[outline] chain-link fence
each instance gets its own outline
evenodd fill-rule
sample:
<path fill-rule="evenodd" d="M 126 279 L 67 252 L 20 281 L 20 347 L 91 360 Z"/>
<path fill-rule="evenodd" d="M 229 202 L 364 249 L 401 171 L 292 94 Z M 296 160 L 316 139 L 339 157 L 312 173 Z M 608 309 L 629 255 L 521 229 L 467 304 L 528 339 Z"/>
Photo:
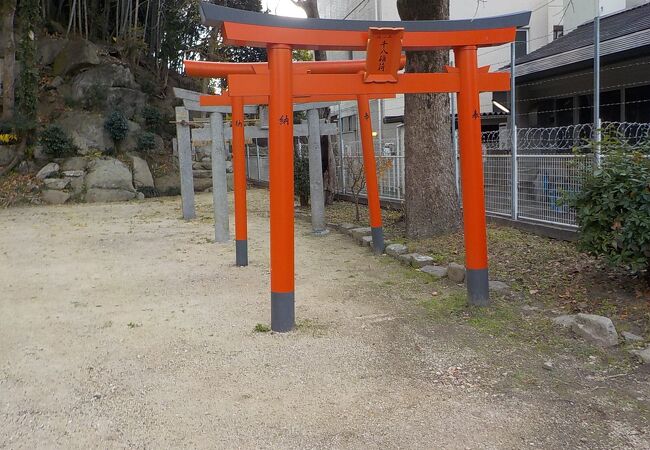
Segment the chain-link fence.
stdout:
<path fill-rule="evenodd" d="M 564 194 L 578 191 L 585 172 L 593 169 L 599 156 L 593 150 L 594 127 L 590 124 L 553 128 L 526 128 L 517 130 L 515 159 L 512 152 L 513 142 L 511 129 L 507 128 L 482 134 L 486 212 L 491 215 L 570 227 L 576 227 L 576 216 L 573 210 L 559 201 Z M 375 152 L 377 164 L 380 198 L 399 202 L 404 200 L 404 146 L 401 140 L 385 140 L 380 144 L 375 138 Z M 336 159 L 337 189 L 339 193 L 351 194 L 357 178 L 363 173 L 363 161 L 360 143 L 353 134 L 343 137 L 343 148 L 339 150 L 338 137 L 334 137 L 331 142 Z M 650 144 L 650 124 L 628 123 L 602 123 L 601 130 L 602 134 L 616 136 L 634 148 Z M 268 181 L 268 149 L 254 144 L 247 146 L 248 163 L 247 172 L 249 178 Z M 365 187 L 359 194 L 365 197 Z M 513 189 L 512 179 L 517 180 Z M 302 144 L 304 154 L 306 145 Z"/>

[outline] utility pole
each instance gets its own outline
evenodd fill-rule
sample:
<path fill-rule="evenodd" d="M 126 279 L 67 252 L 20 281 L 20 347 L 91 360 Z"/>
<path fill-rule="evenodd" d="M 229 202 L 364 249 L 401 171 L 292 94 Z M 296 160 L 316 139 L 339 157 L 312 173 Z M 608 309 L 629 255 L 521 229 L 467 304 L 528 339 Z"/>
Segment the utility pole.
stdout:
<path fill-rule="evenodd" d="M 600 166 L 600 144 L 601 140 L 600 107 L 600 14 L 601 16 L 600 0 L 596 0 L 596 15 L 594 19 L 594 86 L 593 101 L 594 113 L 593 117 L 594 137 L 596 144 L 596 163 Z"/>
<path fill-rule="evenodd" d="M 516 62 L 516 42 L 511 42 L 511 62 L 510 109 L 511 143 L 511 197 L 512 219 L 517 221 L 518 215 L 518 170 L 517 149 L 518 143 L 516 121 L 516 72 L 515 68 Z"/>

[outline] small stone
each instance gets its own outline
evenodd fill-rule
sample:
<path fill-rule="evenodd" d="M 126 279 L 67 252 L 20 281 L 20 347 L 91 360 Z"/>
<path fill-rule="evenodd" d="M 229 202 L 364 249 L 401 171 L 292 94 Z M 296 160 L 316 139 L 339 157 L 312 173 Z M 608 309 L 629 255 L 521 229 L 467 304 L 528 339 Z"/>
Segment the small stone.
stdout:
<path fill-rule="evenodd" d="M 630 342 L 640 342 L 644 340 L 644 338 L 640 336 L 633 333 L 627 331 L 623 331 L 621 334 L 625 341 Z"/>
<path fill-rule="evenodd" d="M 371 234 L 371 228 L 369 227 L 360 227 L 358 228 L 354 228 L 350 230 L 350 235 L 356 240 L 360 240 L 363 236 L 367 236 Z"/>
<path fill-rule="evenodd" d="M 49 178 L 58 173 L 60 166 L 56 163 L 49 163 L 39 170 L 40 171 L 36 174 L 36 178 L 43 180 L 47 178 Z"/>
<path fill-rule="evenodd" d="M 360 245 L 364 246 L 368 246 L 368 247 L 372 246 L 372 236 L 362 236 L 360 240 L 359 241 Z"/>
<path fill-rule="evenodd" d="M 414 253 L 408 253 L 404 254 L 398 255 L 398 260 L 403 263 L 409 265 L 411 264 L 411 261 L 414 255 L 417 255 Z"/>
<path fill-rule="evenodd" d="M 546 361 L 543 365 L 543 367 L 545 370 L 552 371 L 554 368 L 553 363 L 550 361 Z"/>
<path fill-rule="evenodd" d="M 63 171 L 62 174 L 66 177 L 73 177 L 71 178 L 81 177 L 85 175 L 85 171 L 83 170 L 66 170 L 68 171 Z"/>
<path fill-rule="evenodd" d="M 552 319 L 552 323 L 556 325 L 564 327 L 569 328 L 575 323 L 576 319 L 575 320 L 575 315 L 562 315 Z"/>
<path fill-rule="evenodd" d="M 96 393 L 92 396 L 94 397 L 92 398 L 96 400 L 101 399 L 102 395 L 100 393 Z"/>
<path fill-rule="evenodd" d="M 341 231 L 346 233 L 349 234 L 350 230 L 351 230 L 357 227 L 356 225 L 349 223 L 341 223 L 338 227 Z"/>
<path fill-rule="evenodd" d="M 571 327 L 572 331 L 577 335 L 597 345 L 605 347 L 611 347 L 618 344 L 618 335 L 611 319 L 602 316 L 580 313 L 576 315 L 575 321 Z"/>
<path fill-rule="evenodd" d="M 410 263 L 413 267 L 417 268 L 421 268 L 427 265 L 431 265 L 434 261 L 432 257 L 424 255 L 418 254 L 417 253 L 412 256 Z"/>
<path fill-rule="evenodd" d="M 437 278 L 443 278 L 447 276 L 447 271 L 448 271 L 446 267 L 433 265 L 427 265 L 421 268 L 422 273 L 423 272 L 431 275 Z"/>
<path fill-rule="evenodd" d="M 494 280 L 490 280 L 489 283 L 489 290 L 496 292 L 503 292 L 508 290 L 509 286 L 505 283 L 501 281 Z"/>
<path fill-rule="evenodd" d="M 450 263 L 448 266 L 448 278 L 452 281 L 458 283 L 462 283 L 465 278 L 465 273 L 466 271 L 464 266 L 456 263 Z"/>
<path fill-rule="evenodd" d="M 139 200 L 144 200 L 145 198 L 145 197 L 144 193 L 141 192 L 137 192 L 136 197 Z"/>
<path fill-rule="evenodd" d="M 650 364 L 650 345 L 645 348 L 646 349 L 638 350 L 632 350 L 629 352 L 639 357 L 644 364 Z"/>
<path fill-rule="evenodd" d="M 58 190 L 62 190 L 66 188 L 70 183 L 70 181 L 66 179 L 50 178 L 48 178 L 44 180 L 43 181 L 47 189 Z"/>
<path fill-rule="evenodd" d="M 385 250 L 387 254 L 394 257 L 399 257 L 397 256 L 405 254 L 409 251 L 408 250 L 406 246 L 402 244 L 394 243 L 396 244 L 391 244 L 387 246 Z"/>
<path fill-rule="evenodd" d="M 70 198 L 70 194 L 63 191 L 57 190 L 45 190 L 42 194 L 42 199 L 45 203 L 53 205 L 63 204 Z"/>

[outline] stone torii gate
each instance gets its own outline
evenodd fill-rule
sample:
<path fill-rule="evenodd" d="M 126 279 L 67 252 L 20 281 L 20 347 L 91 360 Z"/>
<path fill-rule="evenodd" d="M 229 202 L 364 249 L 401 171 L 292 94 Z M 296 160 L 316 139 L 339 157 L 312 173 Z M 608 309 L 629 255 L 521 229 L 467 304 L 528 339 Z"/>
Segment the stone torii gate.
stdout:
<path fill-rule="evenodd" d="M 189 148 L 192 141 L 211 141 L 213 152 L 212 164 L 213 170 L 213 194 L 215 209 L 215 241 L 220 242 L 229 241 L 229 227 L 226 184 L 225 179 L 225 158 L 226 154 L 224 140 L 231 140 L 233 144 L 233 167 L 235 182 L 236 250 L 236 265 L 243 266 L 248 264 L 245 190 L 246 182 L 243 135 L 238 143 L 241 149 L 236 149 L 236 133 L 239 127 L 231 124 L 224 125 L 223 114 L 233 113 L 232 123 L 243 125 L 243 114 L 257 114 L 259 110 L 256 106 L 232 106 L 232 100 L 227 94 L 216 96 L 203 96 L 196 92 L 174 88 L 175 95 L 183 100 L 185 109 L 195 111 L 210 113 L 209 127 L 192 129 L 191 142 L 185 139 L 183 148 Z M 333 102 L 318 96 L 302 97 L 297 101 L 305 102 L 313 100 L 318 101 L 294 105 L 294 112 L 307 111 L 309 123 L 296 126 L 294 130 L 294 137 L 309 137 L 310 185 L 312 228 L 317 235 L 326 233 L 324 210 L 324 200 L 320 137 L 338 134 L 337 124 L 328 123 L 318 118 L 318 109 L 330 106 Z M 183 205 L 191 205 L 190 218 L 194 218 L 194 190 L 191 184 L 191 157 L 181 158 L 181 146 L 179 142 L 179 159 Z M 247 138 L 268 138 L 268 129 L 258 125 L 242 127 Z M 268 104 L 268 97 L 246 98 L 246 103 L 253 105 Z M 201 100 L 206 98 L 211 100 L 207 102 Z M 191 154 L 190 150 L 183 155 Z"/>

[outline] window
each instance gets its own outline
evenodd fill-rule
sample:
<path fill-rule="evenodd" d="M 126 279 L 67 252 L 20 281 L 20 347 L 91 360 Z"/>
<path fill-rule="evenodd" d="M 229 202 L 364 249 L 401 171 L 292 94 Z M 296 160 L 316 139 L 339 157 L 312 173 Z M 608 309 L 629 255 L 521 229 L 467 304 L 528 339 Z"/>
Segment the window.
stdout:
<path fill-rule="evenodd" d="M 645 123 L 650 122 L 650 85 L 646 85 L 632 88 L 626 88 L 625 93 L 625 118 L 626 122 L 634 122 Z"/>
<path fill-rule="evenodd" d="M 620 90 L 601 92 L 600 105 L 600 116 L 602 121 L 611 122 L 616 122 L 621 120 L 621 107 L 620 109 L 621 94 Z"/>
<path fill-rule="evenodd" d="M 556 120 L 555 122 L 556 126 L 565 126 L 573 124 L 573 113 L 574 109 L 573 102 L 573 97 L 566 97 L 557 99 L 556 100 L 555 108 L 556 112 Z"/>
<path fill-rule="evenodd" d="M 563 36 L 564 34 L 564 32 L 563 25 L 554 25 L 553 28 L 553 40 L 555 40 Z"/>
<path fill-rule="evenodd" d="M 515 57 L 518 58 L 523 56 L 528 53 L 528 29 L 520 29 L 516 31 L 515 46 Z"/>

